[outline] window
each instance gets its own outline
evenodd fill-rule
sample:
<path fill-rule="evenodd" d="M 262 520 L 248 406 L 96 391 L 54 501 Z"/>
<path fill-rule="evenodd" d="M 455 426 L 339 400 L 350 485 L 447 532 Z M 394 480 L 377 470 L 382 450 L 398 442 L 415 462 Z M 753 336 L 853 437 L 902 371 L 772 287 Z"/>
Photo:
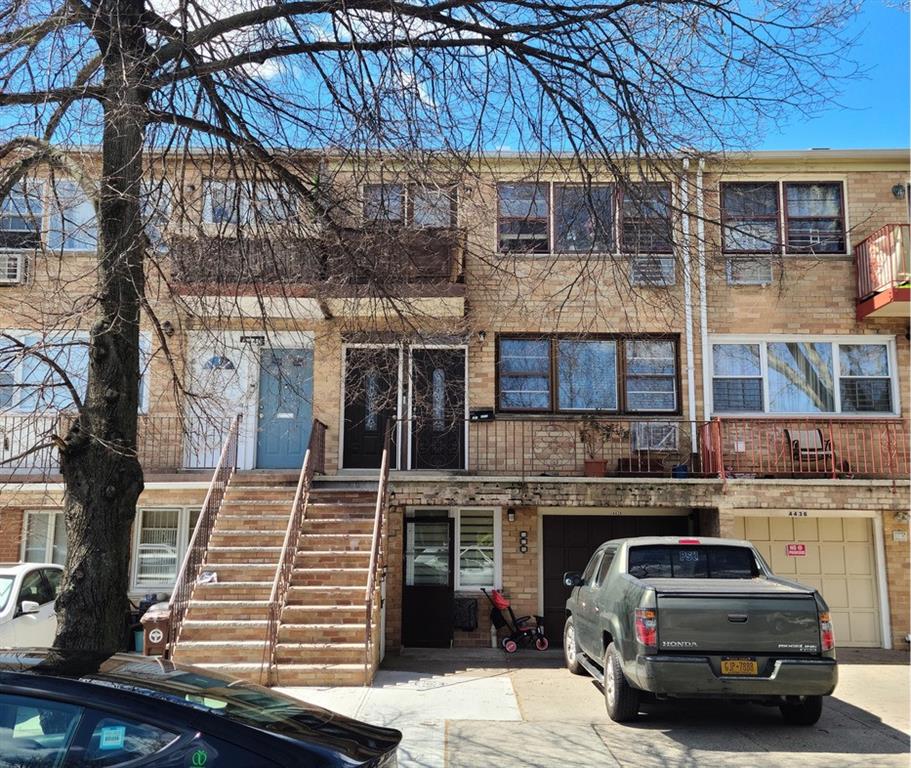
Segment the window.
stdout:
<path fill-rule="evenodd" d="M 146 723 L 141 723 L 118 716 L 101 716 L 101 712 L 88 714 L 97 718 L 93 728 L 80 728 L 80 739 L 75 746 L 81 751 L 79 763 L 80 768 L 111 768 L 129 763 L 154 754 L 165 748 L 178 738 L 178 734 L 166 731 Z"/>
<path fill-rule="evenodd" d="M 163 234 L 170 220 L 173 191 L 169 183 L 161 180 L 143 182 L 140 202 L 141 212 L 146 234 L 152 247 L 157 250 L 162 250 L 164 246 Z"/>
<path fill-rule="evenodd" d="M 97 246 L 97 223 L 95 207 L 92 201 L 88 199 L 81 187 L 75 181 L 59 181 L 54 186 L 50 203 L 51 213 L 48 234 L 48 244 L 50 248 L 65 250 L 95 250 Z"/>
<path fill-rule="evenodd" d="M 389 223 L 402 223 L 404 213 L 404 187 L 400 184 L 365 184 L 364 189 L 364 221 L 370 223 L 384 222 Z"/>
<path fill-rule="evenodd" d="M 497 514 L 494 510 L 471 510 L 461 509 L 457 515 L 458 567 L 457 589 L 495 588 L 497 581 L 496 559 L 497 555 L 497 536 L 495 519 Z"/>
<path fill-rule="evenodd" d="M 628 552 L 628 573 L 637 578 L 706 578 L 751 579 L 758 577 L 761 573 L 751 550 L 743 547 L 717 546 L 659 546 L 632 547 Z"/>
<path fill-rule="evenodd" d="M 716 339 L 711 346 L 712 391 L 714 413 L 765 413 L 798 414 L 831 413 L 893 413 L 895 408 L 893 349 L 891 344 L 883 341 L 868 341 L 868 337 L 851 337 L 841 340 L 796 339 L 770 340 L 739 339 L 722 342 Z"/>
<path fill-rule="evenodd" d="M 204 220 L 209 223 L 231 225 L 276 222 L 291 218 L 293 214 L 293 205 L 290 193 L 281 189 L 275 183 L 268 181 L 230 181 L 208 180 L 205 184 Z"/>
<path fill-rule="evenodd" d="M 767 344 L 769 408 L 772 412 L 801 413 L 834 412 L 834 392 L 831 343 L 795 342 L 777 342 Z"/>
<path fill-rule="evenodd" d="M 556 252 L 596 252 L 613 253 L 614 185 L 554 185 L 554 226 L 555 246 Z"/>
<path fill-rule="evenodd" d="M 455 212 L 455 200 L 453 191 L 421 187 L 411 187 L 411 224 L 417 228 L 448 228 L 454 226 Z"/>
<path fill-rule="evenodd" d="M 6 198 L 0 202 L 0 248 L 36 248 L 40 246 L 43 208 L 41 198 L 41 186 L 34 184 L 28 187 L 23 184 L 16 184 Z"/>
<path fill-rule="evenodd" d="M 500 408 L 506 410 L 533 410 L 544 411 L 549 410 L 551 405 L 550 388 L 550 340 L 501 339 L 499 347 L 499 398 Z"/>
<path fill-rule="evenodd" d="M 172 509 L 143 509 L 139 511 L 136 524 L 133 587 L 138 590 L 156 587 L 171 587 L 176 580 L 178 569 L 186 551 L 199 511 L 179 508 Z"/>
<path fill-rule="evenodd" d="M 623 252 L 636 254 L 647 253 L 672 253 L 671 202 L 670 186 L 664 184 L 638 183 L 629 185 L 623 190 L 621 209 L 622 217 L 621 248 Z"/>
<path fill-rule="evenodd" d="M 549 230 L 549 204 L 548 185 L 541 183 L 502 183 L 497 185 L 498 199 L 498 235 L 499 251 L 504 252 L 547 253 L 550 249 Z"/>
<path fill-rule="evenodd" d="M 888 347 L 883 344 L 841 344 L 839 348 L 840 376 L 839 380 L 842 412 L 892 412 L 892 381 L 890 376 Z"/>
<path fill-rule="evenodd" d="M 784 183 L 785 199 L 787 247 L 789 253 L 845 253 L 846 246 L 841 183 Z"/>
<path fill-rule="evenodd" d="M 590 585 L 598 569 L 602 556 L 603 552 L 596 552 L 591 558 L 582 574 L 582 585 Z"/>
<path fill-rule="evenodd" d="M 759 344 L 715 344 L 713 348 L 713 407 L 716 412 L 757 412 L 763 410 L 762 380 Z"/>
<path fill-rule="evenodd" d="M 559 340 L 557 347 L 558 408 L 562 410 L 618 410 L 617 390 L 617 341 L 598 340 L 582 341 Z"/>
<path fill-rule="evenodd" d="M 728 253 L 753 253 L 774 252 L 780 249 L 779 226 L 778 183 L 756 182 L 722 183 L 721 188 L 722 222 L 723 226 L 723 252 Z"/>
<path fill-rule="evenodd" d="M 593 586 L 599 586 L 604 583 L 613 561 L 616 554 L 616 549 L 605 549 L 598 573 Z"/>
<path fill-rule="evenodd" d="M 27 562 L 34 562 L 64 564 L 66 558 L 67 546 L 65 525 L 63 512 L 37 512 L 27 512 L 25 521 L 26 533 L 24 543 L 23 560 Z"/>
<path fill-rule="evenodd" d="M 676 412 L 678 408 L 677 383 L 677 341 L 652 338 L 623 339 L 619 337 L 571 338 L 549 337 L 535 339 L 500 337 L 498 341 L 498 408 L 503 411 L 528 412 L 561 412 L 606 411 L 633 413 Z"/>
<path fill-rule="evenodd" d="M 6 767 L 31 766 L 41 768 L 65 765 L 65 756 L 73 739 L 83 711 L 80 707 L 36 698 L 0 694 L 0 766 Z"/>
<path fill-rule="evenodd" d="M 674 411 L 677 407 L 676 384 L 676 345 L 669 341 L 637 340 L 625 342 L 626 354 L 626 407 L 628 411 L 640 412 L 659 411 Z"/>

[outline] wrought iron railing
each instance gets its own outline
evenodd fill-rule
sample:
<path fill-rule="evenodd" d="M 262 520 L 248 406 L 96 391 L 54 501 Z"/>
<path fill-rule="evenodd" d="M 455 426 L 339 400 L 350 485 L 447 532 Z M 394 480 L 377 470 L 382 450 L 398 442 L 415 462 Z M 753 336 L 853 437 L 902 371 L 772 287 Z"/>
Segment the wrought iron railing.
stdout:
<path fill-rule="evenodd" d="M 857 275 L 857 300 L 862 301 L 877 293 L 901 284 L 907 284 L 911 278 L 911 244 L 909 238 L 911 227 L 907 224 L 888 224 L 878 230 L 857 245 L 854 250 Z"/>
<path fill-rule="evenodd" d="M 377 602 L 377 593 L 381 590 L 382 572 L 385 567 L 386 549 L 385 545 L 388 499 L 389 474 L 392 455 L 392 436 L 395 426 L 394 422 L 389 422 L 386 429 L 375 508 L 370 560 L 368 571 L 368 580 L 365 593 L 365 622 L 364 675 L 365 685 L 370 683 L 369 671 L 375 650 L 373 632 L 375 608 L 383 608 Z"/>
<path fill-rule="evenodd" d="M 137 420 L 137 454 L 145 473 L 186 470 L 210 470 L 216 466 L 227 435 L 233 422 L 231 418 L 142 415 Z M 0 475 L 15 475 L 38 478 L 59 473 L 59 460 L 54 437 L 62 437 L 75 418 L 75 413 L 62 412 L 58 413 L 19 413 L 0 416 Z"/>
<path fill-rule="evenodd" d="M 226 437 L 201 510 L 189 542 L 187 550 L 181 565 L 169 604 L 170 612 L 168 655 L 172 654 L 179 640 L 180 630 L 201 568 L 205 561 L 212 532 L 215 526 L 216 519 L 228 486 L 237 466 L 238 438 L 241 418 L 239 414 L 233 421 Z"/>
<path fill-rule="evenodd" d="M 271 684 L 275 663 L 275 657 L 282 612 L 287 599 L 295 562 L 302 523 L 305 517 L 314 475 L 325 471 L 325 447 L 327 426 L 322 422 L 314 418 L 307 450 L 303 462 L 274 578 L 269 600 L 267 628 L 260 673 L 262 684 Z"/>

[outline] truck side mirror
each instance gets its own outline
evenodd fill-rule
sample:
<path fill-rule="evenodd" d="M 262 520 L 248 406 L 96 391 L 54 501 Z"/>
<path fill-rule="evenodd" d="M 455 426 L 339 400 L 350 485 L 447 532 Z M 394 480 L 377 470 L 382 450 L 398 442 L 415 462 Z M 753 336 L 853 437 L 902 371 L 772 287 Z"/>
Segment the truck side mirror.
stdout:
<path fill-rule="evenodd" d="M 564 574 L 563 581 L 564 585 L 569 588 L 574 588 L 582 585 L 583 581 L 582 576 L 580 572 L 567 572 Z"/>

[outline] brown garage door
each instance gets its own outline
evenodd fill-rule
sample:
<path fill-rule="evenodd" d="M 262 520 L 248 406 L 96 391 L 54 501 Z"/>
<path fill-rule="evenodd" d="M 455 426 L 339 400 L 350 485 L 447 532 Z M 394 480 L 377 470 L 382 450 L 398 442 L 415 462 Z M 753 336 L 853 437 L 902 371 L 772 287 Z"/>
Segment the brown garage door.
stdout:
<path fill-rule="evenodd" d="M 571 591 L 563 585 L 562 578 L 565 571 L 583 571 L 596 547 L 605 541 L 617 538 L 652 535 L 685 535 L 689 533 L 689 521 L 687 516 L 651 516 L 549 515 L 543 516 L 543 565 L 544 615 L 546 634 L 552 645 L 562 644 L 562 633 L 565 616 L 565 603 Z"/>

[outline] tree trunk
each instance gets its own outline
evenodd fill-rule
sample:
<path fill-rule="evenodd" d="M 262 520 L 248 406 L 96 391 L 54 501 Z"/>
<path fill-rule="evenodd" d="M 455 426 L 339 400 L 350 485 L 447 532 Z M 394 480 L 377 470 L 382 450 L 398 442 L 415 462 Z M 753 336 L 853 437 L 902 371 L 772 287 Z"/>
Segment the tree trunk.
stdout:
<path fill-rule="evenodd" d="M 144 478 L 137 454 L 137 428 L 140 384 L 139 329 L 141 298 L 144 292 L 144 238 L 139 204 L 143 165 L 144 111 L 141 70 L 132 52 L 141 50 L 138 18 L 142 0 L 110 0 L 102 17 L 112 20 L 100 42 L 105 69 L 104 123 L 98 205 L 99 244 L 98 251 L 97 315 L 90 332 L 88 388 L 82 410 L 61 445 L 61 468 L 65 484 L 64 504 L 68 549 L 61 593 L 57 601 L 58 625 L 55 647 L 113 650 L 123 647 L 129 576 L 130 534 Z"/>

